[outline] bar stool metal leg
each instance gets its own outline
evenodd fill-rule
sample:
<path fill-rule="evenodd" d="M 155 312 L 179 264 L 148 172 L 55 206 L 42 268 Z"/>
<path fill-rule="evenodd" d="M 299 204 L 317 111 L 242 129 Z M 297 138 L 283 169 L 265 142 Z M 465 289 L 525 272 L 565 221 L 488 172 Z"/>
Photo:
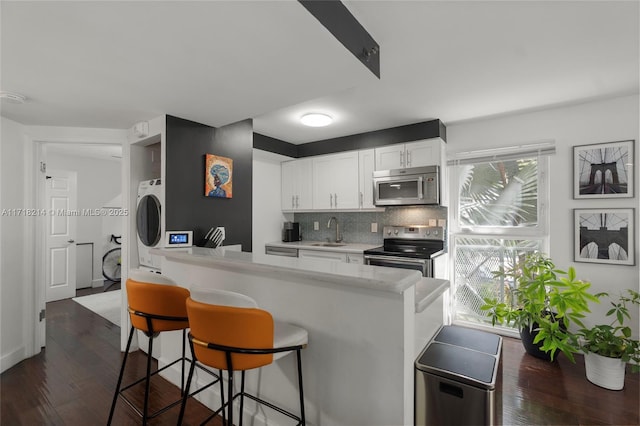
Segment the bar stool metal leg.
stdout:
<path fill-rule="evenodd" d="M 148 411 L 148 403 L 150 390 L 151 374 L 152 353 L 153 349 L 153 335 L 149 335 L 147 359 L 146 373 L 145 390 L 143 410 L 143 425 L 147 425 Z"/>
<path fill-rule="evenodd" d="M 240 402 L 240 409 L 239 413 L 240 417 L 239 426 L 242 426 L 243 422 L 243 410 L 244 402 L 245 382 L 245 370 L 242 370 L 241 375 L 241 381 Z"/>
<path fill-rule="evenodd" d="M 187 379 L 186 387 L 184 392 L 177 424 L 181 425 L 183 420 L 185 408 L 186 408 L 186 403 L 188 398 L 188 394 L 191 384 L 195 367 L 196 362 L 193 360 L 190 367 Z"/>
<path fill-rule="evenodd" d="M 185 384 L 185 364 L 186 344 L 186 340 L 185 342 L 186 334 L 186 329 L 182 329 L 182 352 L 181 373 L 181 396 L 185 395 L 184 394 Z"/>
<path fill-rule="evenodd" d="M 306 425 L 305 413 L 304 406 L 303 383 L 302 373 L 301 354 L 300 348 L 296 352 L 297 360 L 298 378 L 299 386 L 300 408 L 300 413 L 301 423 L 303 426 Z"/>
<path fill-rule="evenodd" d="M 111 425 L 112 420 L 121 386 L 126 364 L 135 329 L 136 328 L 132 327 L 131 328 L 122 363 L 113 399 L 107 424 L 108 426 Z"/>

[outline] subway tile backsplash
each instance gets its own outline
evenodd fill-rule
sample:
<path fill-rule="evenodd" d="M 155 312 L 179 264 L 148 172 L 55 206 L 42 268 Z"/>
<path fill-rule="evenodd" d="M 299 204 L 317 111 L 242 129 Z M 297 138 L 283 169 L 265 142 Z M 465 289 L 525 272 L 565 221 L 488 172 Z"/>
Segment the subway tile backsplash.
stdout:
<path fill-rule="evenodd" d="M 325 241 L 329 239 L 334 242 L 336 236 L 335 223 L 332 223 L 330 228 L 326 227 L 331 217 L 337 217 L 340 229 L 344 243 L 382 244 L 383 240 L 382 230 L 384 225 L 429 225 L 429 219 L 447 219 L 448 209 L 443 207 L 404 206 L 406 207 L 387 207 L 385 211 L 367 212 L 328 212 L 294 213 L 294 221 L 299 222 L 302 239 L 309 241 Z M 377 232 L 371 232 L 371 223 L 377 223 Z M 314 222 L 318 222 L 319 230 L 314 230 Z"/>

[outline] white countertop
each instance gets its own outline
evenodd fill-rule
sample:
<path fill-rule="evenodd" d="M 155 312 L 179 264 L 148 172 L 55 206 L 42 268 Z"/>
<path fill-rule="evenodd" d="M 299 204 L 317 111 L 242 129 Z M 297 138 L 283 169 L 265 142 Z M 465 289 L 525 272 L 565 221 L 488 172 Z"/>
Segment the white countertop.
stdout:
<path fill-rule="evenodd" d="M 200 265 L 213 265 L 227 269 L 258 274 L 273 274 L 280 275 L 284 273 L 296 277 L 301 277 L 318 281 L 391 292 L 400 294 L 411 286 L 415 286 L 415 312 L 421 312 L 451 286 L 448 280 L 422 277 L 418 271 L 402 269 L 352 264 L 311 259 L 305 259 L 241 252 L 234 248 L 227 248 L 223 247 L 216 249 L 197 247 L 175 248 L 151 249 L 152 253 L 188 263 Z M 291 245 L 296 243 L 281 243 Z"/>
<path fill-rule="evenodd" d="M 432 278 L 423 278 L 415 285 L 415 312 L 421 312 L 434 301 L 450 287 L 450 283 L 448 280 Z"/>
<path fill-rule="evenodd" d="M 348 253 L 355 253 L 362 254 L 363 251 L 381 246 L 381 244 L 342 243 L 337 243 L 341 245 L 335 245 L 336 243 L 330 243 L 328 246 L 326 241 L 314 241 L 302 240 L 304 241 L 286 242 L 281 242 L 279 241 L 267 243 L 266 246 L 285 248 L 290 248 L 310 250 L 326 251 Z"/>
<path fill-rule="evenodd" d="M 399 294 L 418 283 L 423 278 L 419 272 L 411 270 L 344 263 L 312 259 L 303 259 L 291 257 L 273 256 L 260 253 L 249 253 L 221 248 L 213 249 L 198 247 L 188 248 L 159 248 L 149 251 L 153 254 L 182 262 L 205 266 L 209 265 L 224 269 L 256 274 L 268 274 L 284 277 L 284 273 L 291 278 L 301 278 L 314 281 L 365 288 Z"/>

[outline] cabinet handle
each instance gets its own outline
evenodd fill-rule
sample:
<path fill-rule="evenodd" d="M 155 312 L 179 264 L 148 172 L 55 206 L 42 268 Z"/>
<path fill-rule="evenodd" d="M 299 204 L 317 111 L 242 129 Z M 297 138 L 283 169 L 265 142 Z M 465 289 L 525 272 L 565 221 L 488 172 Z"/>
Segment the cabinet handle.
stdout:
<path fill-rule="evenodd" d="M 333 205 L 333 200 L 331 192 L 329 195 L 330 195 L 330 206 L 332 209 Z"/>
<path fill-rule="evenodd" d="M 295 196 L 296 202 L 296 208 L 299 208 L 299 196 L 297 195 Z"/>
<path fill-rule="evenodd" d="M 359 192 L 360 200 L 360 207 L 363 207 L 363 192 Z"/>
<path fill-rule="evenodd" d="M 407 167 L 410 167 L 411 165 L 411 152 L 409 151 L 406 152 L 407 160 Z"/>
<path fill-rule="evenodd" d="M 334 194 L 334 200 L 335 208 L 339 207 L 337 205 L 337 194 Z"/>
<path fill-rule="evenodd" d="M 404 166 L 403 155 L 404 154 L 401 150 L 400 153 L 400 165 L 401 167 Z"/>
<path fill-rule="evenodd" d="M 291 205 L 293 210 L 295 207 L 295 197 L 296 196 L 292 195 L 292 203 Z"/>

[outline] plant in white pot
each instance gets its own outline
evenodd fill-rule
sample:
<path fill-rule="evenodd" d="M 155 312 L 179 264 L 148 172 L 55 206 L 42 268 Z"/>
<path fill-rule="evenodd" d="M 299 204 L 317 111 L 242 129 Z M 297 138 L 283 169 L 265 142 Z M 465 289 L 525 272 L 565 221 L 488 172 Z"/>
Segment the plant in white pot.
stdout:
<path fill-rule="evenodd" d="M 525 350 L 531 355 L 552 361 L 557 351 L 564 353 L 571 361 L 575 362 L 573 354 L 581 351 L 575 334 L 570 331 L 570 325 L 575 324 L 579 327 L 585 327 L 581 321 L 589 311 L 588 302 L 599 302 L 598 298 L 588 292 L 591 283 L 577 279 L 575 270 L 572 266 L 566 272 L 557 268 L 550 258 L 540 252 L 532 252 L 523 256 L 513 266 L 506 270 L 502 267 L 493 273 L 495 277 L 509 282 L 508 295 L 503 302 L 494 298 L 485 298 L 485 304 L 480 308 L 486 311 L 494 326 L 498 323 L 514 327 L 519 330 Z"/>
<path fill-rule="evenodd" d="M 625 320 L 631 319 L 629 312 L 630 306 L 640 306 L 640 293 L 628 288 L 627 293 L 622 295 L 615 301 L 611 301 L 612 306 L 606 315 L 614 318 L 610 324 L 596 325 L 590 328 L 583 328 L 579 330 L 578 335 L 581 341 L 581 347 L 585 355 L 585 365 L 587 380 L 601 387 L 612 390 L 623 390 L 626 363 L 633 362 L 632 367 L 633 371 L 640 371 L 640 340 L 632 338 L 632 329 L 625 325 Z M 608 293 L 602 293 L 597 296 L 608 296 Z"/>

